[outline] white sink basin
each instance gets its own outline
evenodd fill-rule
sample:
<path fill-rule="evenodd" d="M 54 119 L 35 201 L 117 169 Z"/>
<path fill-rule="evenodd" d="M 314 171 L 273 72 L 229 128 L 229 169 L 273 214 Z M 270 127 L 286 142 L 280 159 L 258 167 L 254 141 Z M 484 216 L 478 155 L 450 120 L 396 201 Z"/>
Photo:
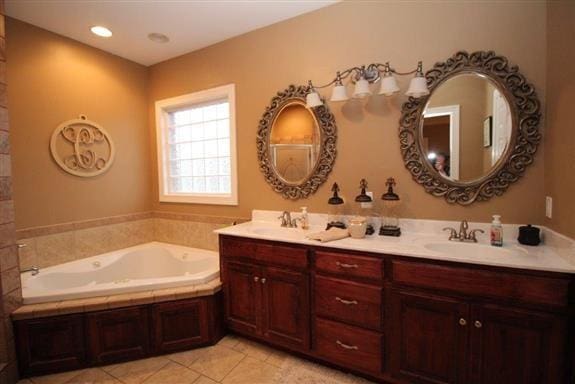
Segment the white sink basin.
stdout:
<path fill-rule="evenodd" d="M 464 256 L 472 258 L 491 259 L 507 259 L 527 256 L 527 254 L 524 250 L 514 247 L 510 249 L 490 246 L 488 245 L 472 243 L 444 242 L 433 242 L 424 244 L 425 248 L 430 251 L 444 254 L 447 256 Z"/>
<path fill-rule="evenodd" d="M 302 239 L 305 237 L 305 233 L 301 229 L 295 228 L 271 227 L 257 227 L 253 228 L 250 228 L 249 231 L 257 235 L 261 235 L 276 238 Z"/>

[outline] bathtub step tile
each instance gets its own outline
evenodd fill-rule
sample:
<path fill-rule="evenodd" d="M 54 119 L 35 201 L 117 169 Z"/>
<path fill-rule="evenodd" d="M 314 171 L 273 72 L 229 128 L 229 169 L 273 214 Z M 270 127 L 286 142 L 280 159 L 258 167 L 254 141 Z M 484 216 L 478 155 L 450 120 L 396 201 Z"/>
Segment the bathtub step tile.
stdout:
<path fill-rule="evenodd" d="M 34 312 L 36 309 L 36 304 L 27 304 L 29 305 L 24 305 L 15 310 L 11 315 L 13 320 L 21 320 L 34 318 Z"/>
<path fill-rule="evenodd" d="M 132 305 L 138 305 L 149 304 L 154 302 L 154 296 L 152 291 L 146 291 L 144 292 L 138 292 L 132 293 L 130 294 L 131 298 Z"/>
<path fill-rule="evenodd" d="M 221 381 L 226 375 L 232 371 L 235 366 L 246 356 L 242 353 L 222 346 L 217 345 L 212 347 L 206 348 L 200 356 L 190 367 L 192 369 L 216 381 Z"/>
<path fill-rule="evenodd" d="M 173 362 L 169 362 L 169 363 L 144 381 L 144 384 L 191 384 L 201 375 L 194 371 L 179 364 Z"/>
<path fill-rule="evenodd" d="M 164 357 L 153 357 L 155 358 L 150 358 L 112 365 L 104 367 L 102 369 L 122 382 L 126 384 L 140 384 L 164 367 L 171 361 Z"/>
<path fill-rule="evenodd" d="M 176 296 L 175 289 L 173 288 L 167 288 L 169 289 L 154 290 L 153 293 L 154 298 L 154 302 L 158 302 L 171 301 L 176 300 Z"/>
<path fill-rule="evenodd" d="M 61 315 L 76 313 L 80 313 L 84 312 L 85 299 L 75 299 L 71 300 L 60 301 L 58 304 L 58 314 Z"/>
<path fill-rule="evenodd" d="M 246 357 L 220 382 L 223 384 L 251 384 L 255 383 L 262 384 L 275 384 L 275 379 L 279 372 L 279 368 L 276 367 L 251 357 Z"/>
<path fill-rule="evenodd" d="M 108 297 L 106 296 L 100 296 L 102 297 L 97 297 L 84 299 L 84 310 L 85 312 L 94 311 L 106 310 L 109 308 L 108 305 Z"/>
<path fill-rule="evenodd" d="M 132 302 L 132 294 L 128 293 L 126 294 L 121 294 L 109 296 L 107 301 L 108 307 L 109 309 L 127 307 L 133 305 Z"/>
<path fill-rule="evenodd" d="M 59 314 L 59 309 L 58 309 L 60 302 L 48 302 L 50 303 L 45 303 L 35 304 L 34 312 L 34 316 L 35 318 L 51 316 L 55 316 Z"/>

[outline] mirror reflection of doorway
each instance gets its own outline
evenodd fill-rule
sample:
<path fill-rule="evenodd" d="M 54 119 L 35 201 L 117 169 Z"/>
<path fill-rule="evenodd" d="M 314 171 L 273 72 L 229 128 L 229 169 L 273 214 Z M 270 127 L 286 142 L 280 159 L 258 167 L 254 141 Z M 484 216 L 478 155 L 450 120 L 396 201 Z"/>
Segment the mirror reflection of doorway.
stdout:
<path fill-rule="evenodd" d="M 459 179 L 459 143 L 460 109 L 459 105 L 449 105 L 440 107 L 428 108 L 425 110 L 422 130 L 424 150 L 431 165 L 434 165 L 439 156 L 444 156 L 446 159 L 446 172 L 445 176 L 455 180 Z"/>

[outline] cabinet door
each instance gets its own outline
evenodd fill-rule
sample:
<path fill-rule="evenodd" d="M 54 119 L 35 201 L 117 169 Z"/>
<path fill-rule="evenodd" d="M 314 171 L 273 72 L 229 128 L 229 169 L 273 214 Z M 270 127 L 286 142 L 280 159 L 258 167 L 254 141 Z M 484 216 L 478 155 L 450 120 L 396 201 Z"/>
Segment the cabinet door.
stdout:
<path fill-rule="evenodd" d="M 482 305 L 473 307 L 472 323 L 469 324 L 471 331 L 471 342 L 473 369 L 473 378 L 471 382 L 485 384 L 497 383 L 516 384 L 534 384 L 538 383 L 557 384 L 566 382 L 564 361 L 566 351 L 565 347 L 567 330 L 566 325 L 566 319 L 560 316 L 489 305 Z"/>
<path fill-rule="evenodd" d="M 21 371 L 25 376 L 47 373 L 57 371 L 78 369 L 85 365 L 84 325 L 81 315 L 71 315 L 45 319 L 24 320 L 15 322 L 15 331 L 18 349 L 18 359 Z"/>
<path fill-rule="evenodd" d="M 256 335 L 260 329 L 258 326 L 261 322 L 261 312 L 259 303 L 261 300 L 260 268 L 253 265 L 227 261 L 223 263 L 223 278 L 225 298 L 225 309 L 226 323 L 229 329 Z"/>
<path fill-rule="evenodd" d="M 309 324 L 310 320 L 309 309 L 309 278 L 307 274 L 275 268 L 267 267 L 264 271 L 264 278 L 260 281 L 263 289 L 264 311 L 264 335 L 270 341 L 290 347 L 300 349 L 308 349 L 310 341 Z"/>
<path fill-rule="evenodd" d="M 91 361 L 98 364 L 103 363 L 108 363 L 145 357 L 149 353 L 148 316 L 148 311 L 146 307 L 133 307 L 108 311 L 91 313 L 87 315 L 87 319 L 89 338 L 90 353 Z"/>
<path fill-rule="evenodd" d="M 414 383 L 429 383 L 438 384 L 465 383 L 463 368 L 465 367 L 466 342 L 469 326 L 467 316 L 469 309 L 467 305 L 455 299 L 402 291 L 391 291 L 391 333 L 389 339 L 389 347 L 390 369 L 393 376 Z"/>
<path fill-rule="evenodd" d="M 154 348 L 157 353 L 166 353 L 190 348 L 196 346 L 206 344 L 209 340 L 209 331 L 207 307 L 207 302 L 203 299 L 161 303 L 154 305 L 152 309 L 153 339 Z"/>

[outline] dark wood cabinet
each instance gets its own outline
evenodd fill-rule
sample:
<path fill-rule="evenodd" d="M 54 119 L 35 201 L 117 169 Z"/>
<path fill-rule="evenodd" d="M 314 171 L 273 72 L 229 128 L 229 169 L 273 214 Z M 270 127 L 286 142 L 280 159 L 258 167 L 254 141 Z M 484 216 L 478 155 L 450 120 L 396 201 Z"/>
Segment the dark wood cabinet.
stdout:
<path fill-rule="evenodd" d="M 109 363 L 137 358 L 141 358 L 147 355 L 150 347 L 148 329 L 148 325 L 149 319 L 147 307 L 135 307 L 123 309 L 92 313 L 87 315 L 88 341 L 91 361 L 97 364 Z"/>
<path fill-rule="evenodd" d="M 250 242 L 235 239 L 221 240 L 221 266 L 225 300 L 225 323 L 229 329 L 245 335 L 256 337 L 294 350 L 308 350 L 310 343 L 310 333 L 309 274 L 304 270 L 307 266 L 307 251 L 295 247 L 291 253 L 289 247 Z"/>
<path fill-rule="evenodd" d="M 70 315 L 47 319 L 33 319 L 15 323 L 15 329 L 19 366 L 20 370 L 24 372 L 32 372 L 36 374 L 42 374 L 52 372 L 56 370 L 72 370 L 84 367 L 86 363 L 86 351 L 84 337 L 84 323 L 81 315 Z"/>
<path fill-rule="evenodd" d="M 310 340 L 309 327 L 309 280 L 308 275 L 297 272 L 270 267 L 266 267 L 263 271 L 261 280 L 264 318 L 263 324 L 263 332 L 266 339 L 289 347 L 308 349 Z"/>
<path fill-rule="evenodd" d="M 152 308 L 152 327 L 153 345 L 156 353 L 167 353 L 187 349 L 198 346 L 204 345 L 209 342 L 210 330 L 208 312 L 208 302 L 204 300 L 187 300 L 155 304 Z"/>
<path fill-rule="evenodd" d="M 390 370 L 394 377 L 417 383 L 427 383 L 444 384 L 465 383 L 465 360 L 467 349 L 467 335 L 469 307 L 460 301 L 442 297 L 398 291 L 393 291 L 391 295 L 391 332 L 389 341 L 390 355 Z"/>

